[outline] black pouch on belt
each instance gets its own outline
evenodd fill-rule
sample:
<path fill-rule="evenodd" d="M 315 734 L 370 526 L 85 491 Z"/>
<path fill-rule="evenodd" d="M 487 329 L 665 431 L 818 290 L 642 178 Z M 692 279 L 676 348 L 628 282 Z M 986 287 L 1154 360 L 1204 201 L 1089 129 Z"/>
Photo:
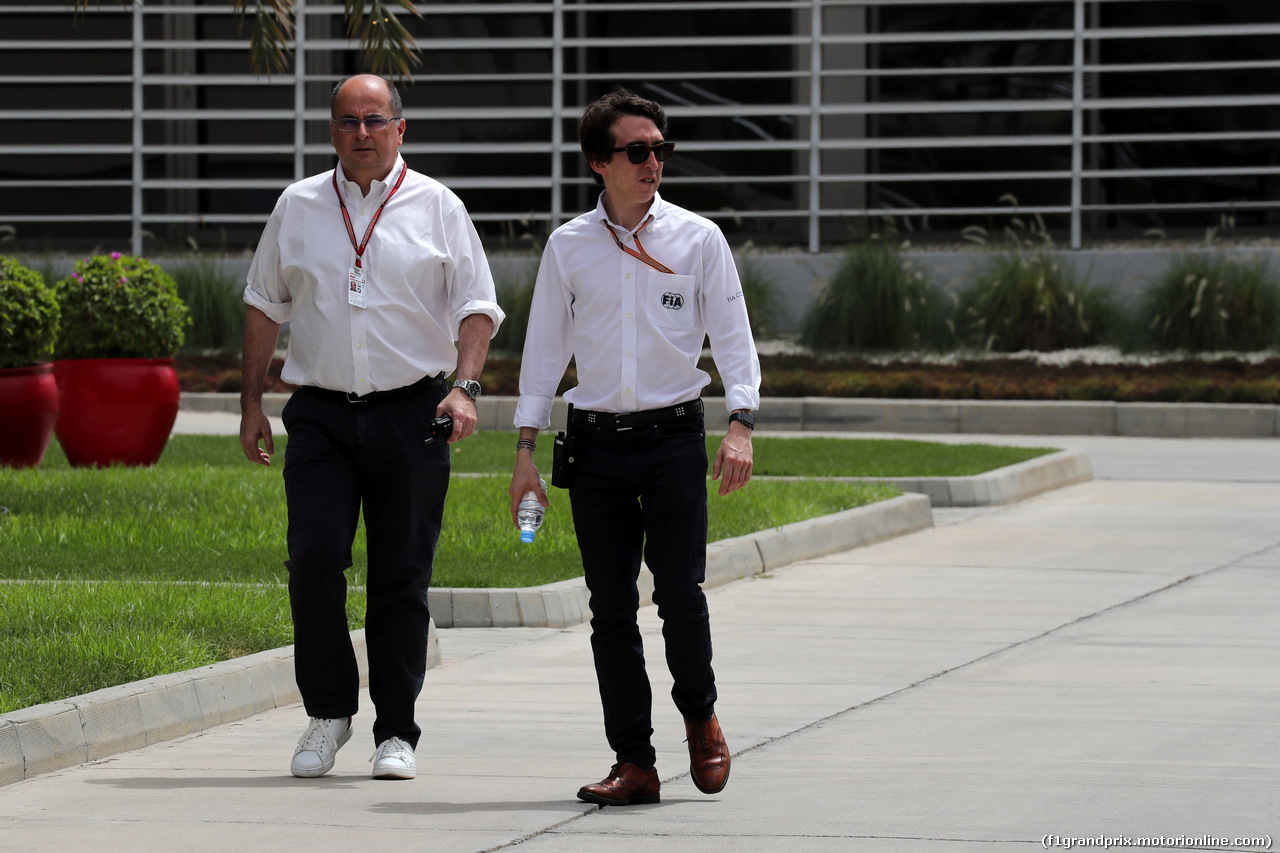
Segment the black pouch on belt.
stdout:
<path fill-rule="evenodd" d="M 574 437 L 561 430 L 555 437 L 553 444 L 553 457 L 551 482 L 553 486 L 560 488 L 567 489 L 571 487 L 574 461 Z"/>

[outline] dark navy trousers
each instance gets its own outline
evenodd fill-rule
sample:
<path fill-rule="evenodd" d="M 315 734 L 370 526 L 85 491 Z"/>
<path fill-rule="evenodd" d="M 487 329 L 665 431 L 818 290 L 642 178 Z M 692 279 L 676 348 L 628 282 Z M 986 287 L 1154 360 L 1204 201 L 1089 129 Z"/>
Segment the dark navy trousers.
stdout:
<path fill-rule="evenodd" d="M 306 387 L 294 392 L 282 415 L 288 433 L 284 472 L 288 512 L 289 589 L 295 637 L 295 674 L 308 716 L 339 719 L 357 713 L 359 676 L 346 616 L 347 578 L 343 572 L 352 565 L 352 546 L 361 509 L 364 516 L 368 557 L 365 632 L 369 663 L 369 690 L 376 714 L 373 729 L 375 744 L 395 735 L 416 748 L 421 731 L 414 721 L 414 706 L 425 676 L 429 619 L 427 596 L 449 480 L 449 450 L 445 441 L 424 445 L 436 408 L 448 391 L 442 381 L 422 385 L 414 395 L 353 405 L 336 392 Z"/>
<path fill-rule="evenodd" d="M 716 695 L 707 601 L 700 585 L 705 579 L 707 523 L 707 456 L 702 415 L 665 424 L 616 432 L 576 422 L 570 427 L 575 441 L 575 468 L 570 491 L 572 511 L 590 597 L 593 654 L 603 708 L 606 737 L 619 762 L 629 762 L 650 770 L 655 764 L 651 718 L 652 697 L 637 618 L 639 599 L 636 583 L 642 558 L 653 575 L 658 616 L 662 619 L 666 661 L 674 681 L 671 698 L 686 721 L 702 721 L 713 713 Z"/>

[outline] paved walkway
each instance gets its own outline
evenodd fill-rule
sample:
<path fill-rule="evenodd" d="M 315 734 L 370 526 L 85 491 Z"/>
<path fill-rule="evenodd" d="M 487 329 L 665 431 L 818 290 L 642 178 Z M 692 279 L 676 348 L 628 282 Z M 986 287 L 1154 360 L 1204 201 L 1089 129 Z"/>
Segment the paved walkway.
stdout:
<path fill-rule="evenodd" d="M 670 704 L 658 623 L 651 607 L 643 613 L 654 690 L 662 803 L 600 810 L 575 800 L 576 788 L 603 776 L 612 760 L 603 742 L 586 628 L 441 630 L 442 665 L 429 671 L 418 712 L 425 731 L 413 782 L 372 781 L 366 759 L 373 750 L 367 710 L 329 777 L 297 781 L 287 771 L 293 743 L 306 722 L 299 707 L 276 710 L 204 733 L 0 788 L 0 851 L 334 850 L 729 851 L 1002 851 L 1041 849 L 1045 839 L 1182 837 L 1184 849 L 1268 850 L 1280 824 L 1280 656 L 1280 443 L 1264 440 L 1186 440 L 950 435 L 942 440 L 1012 442 L 1090 451 L 1096 480 L 1000 508 L 938 511 L 933 529 L 710 590 L 721 716 L 735 759 L 725 792 L 706 798 L 689 782 L 681 722 Z"/>

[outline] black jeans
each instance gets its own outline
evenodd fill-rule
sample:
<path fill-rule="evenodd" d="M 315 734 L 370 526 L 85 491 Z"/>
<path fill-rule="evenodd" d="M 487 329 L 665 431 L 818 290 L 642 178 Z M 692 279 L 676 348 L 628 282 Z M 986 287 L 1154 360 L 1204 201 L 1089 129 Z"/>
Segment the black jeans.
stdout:
<path fill-rule="evenodd" d="M 716 698 L 707 602 L 700 585 L 705 579 L 707 523 L 706 458 L 704 419 L 699 416 L 662 425 L 615 432 L 574 423 L 576 463 L 570 498 L 590 599 L 593 654 L 604 714 L 606 737 L 618 760 L 649 769 L 655 765 L 651 719 L 652 696 L 637 619 L 639 597 L 636 585 L 642 556 L 654 578 L 654 601 L 662 621 L 667 664 L 674 680 L 672 699 L 685 720 L 700 721 L 711 715 Z"/>
<path fill-rule="evenodd" d="M 450 461 L 447 443 L 424 444 L 432 418 L 447 389 L 437 382 L 408 397 L 352 405 L 336 393 L 303 387 L 294 393 L 282 415 L 288 434 L 284 472 L 288 511 L 289 589 L 295 636 L 295 676 L 309 716 L 338 719 L 356 713 L 360 679 L 346 616 L 347 581 L 343 571 L 352 565 L 352 545 L 362 507 L 365 522 L 368 559 L 365 633 L 369 660 L 369 690 L 376 713 L 373 729 L 376 744 L 395 735 L 415 747 L 421 732 L 414 720 L 414 706 L 425 676 L 429 618 L 427 595 L 449 479 Z"/>

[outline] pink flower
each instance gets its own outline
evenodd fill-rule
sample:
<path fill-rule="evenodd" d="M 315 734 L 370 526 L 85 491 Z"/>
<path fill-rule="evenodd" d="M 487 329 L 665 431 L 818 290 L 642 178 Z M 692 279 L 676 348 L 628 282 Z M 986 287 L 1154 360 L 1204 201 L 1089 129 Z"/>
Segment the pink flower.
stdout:
<path fill-rule="evenodd" d="M 127 284 L 128 282 L 127 277 L 122 276 L 120 279 L 120 283 L 123 284 Z"/>
<path fill-rule="evenodd" d="M 120 252 L 112 252 L 110 256 L 112 260 L 119 260 L 122 256 Z"/>
<path fill-rule="evenodd" d="M 72 272 L 72 276 L 76 281 L 81 282 L 84 280 L 82 276 L 79 272 Z"/>

